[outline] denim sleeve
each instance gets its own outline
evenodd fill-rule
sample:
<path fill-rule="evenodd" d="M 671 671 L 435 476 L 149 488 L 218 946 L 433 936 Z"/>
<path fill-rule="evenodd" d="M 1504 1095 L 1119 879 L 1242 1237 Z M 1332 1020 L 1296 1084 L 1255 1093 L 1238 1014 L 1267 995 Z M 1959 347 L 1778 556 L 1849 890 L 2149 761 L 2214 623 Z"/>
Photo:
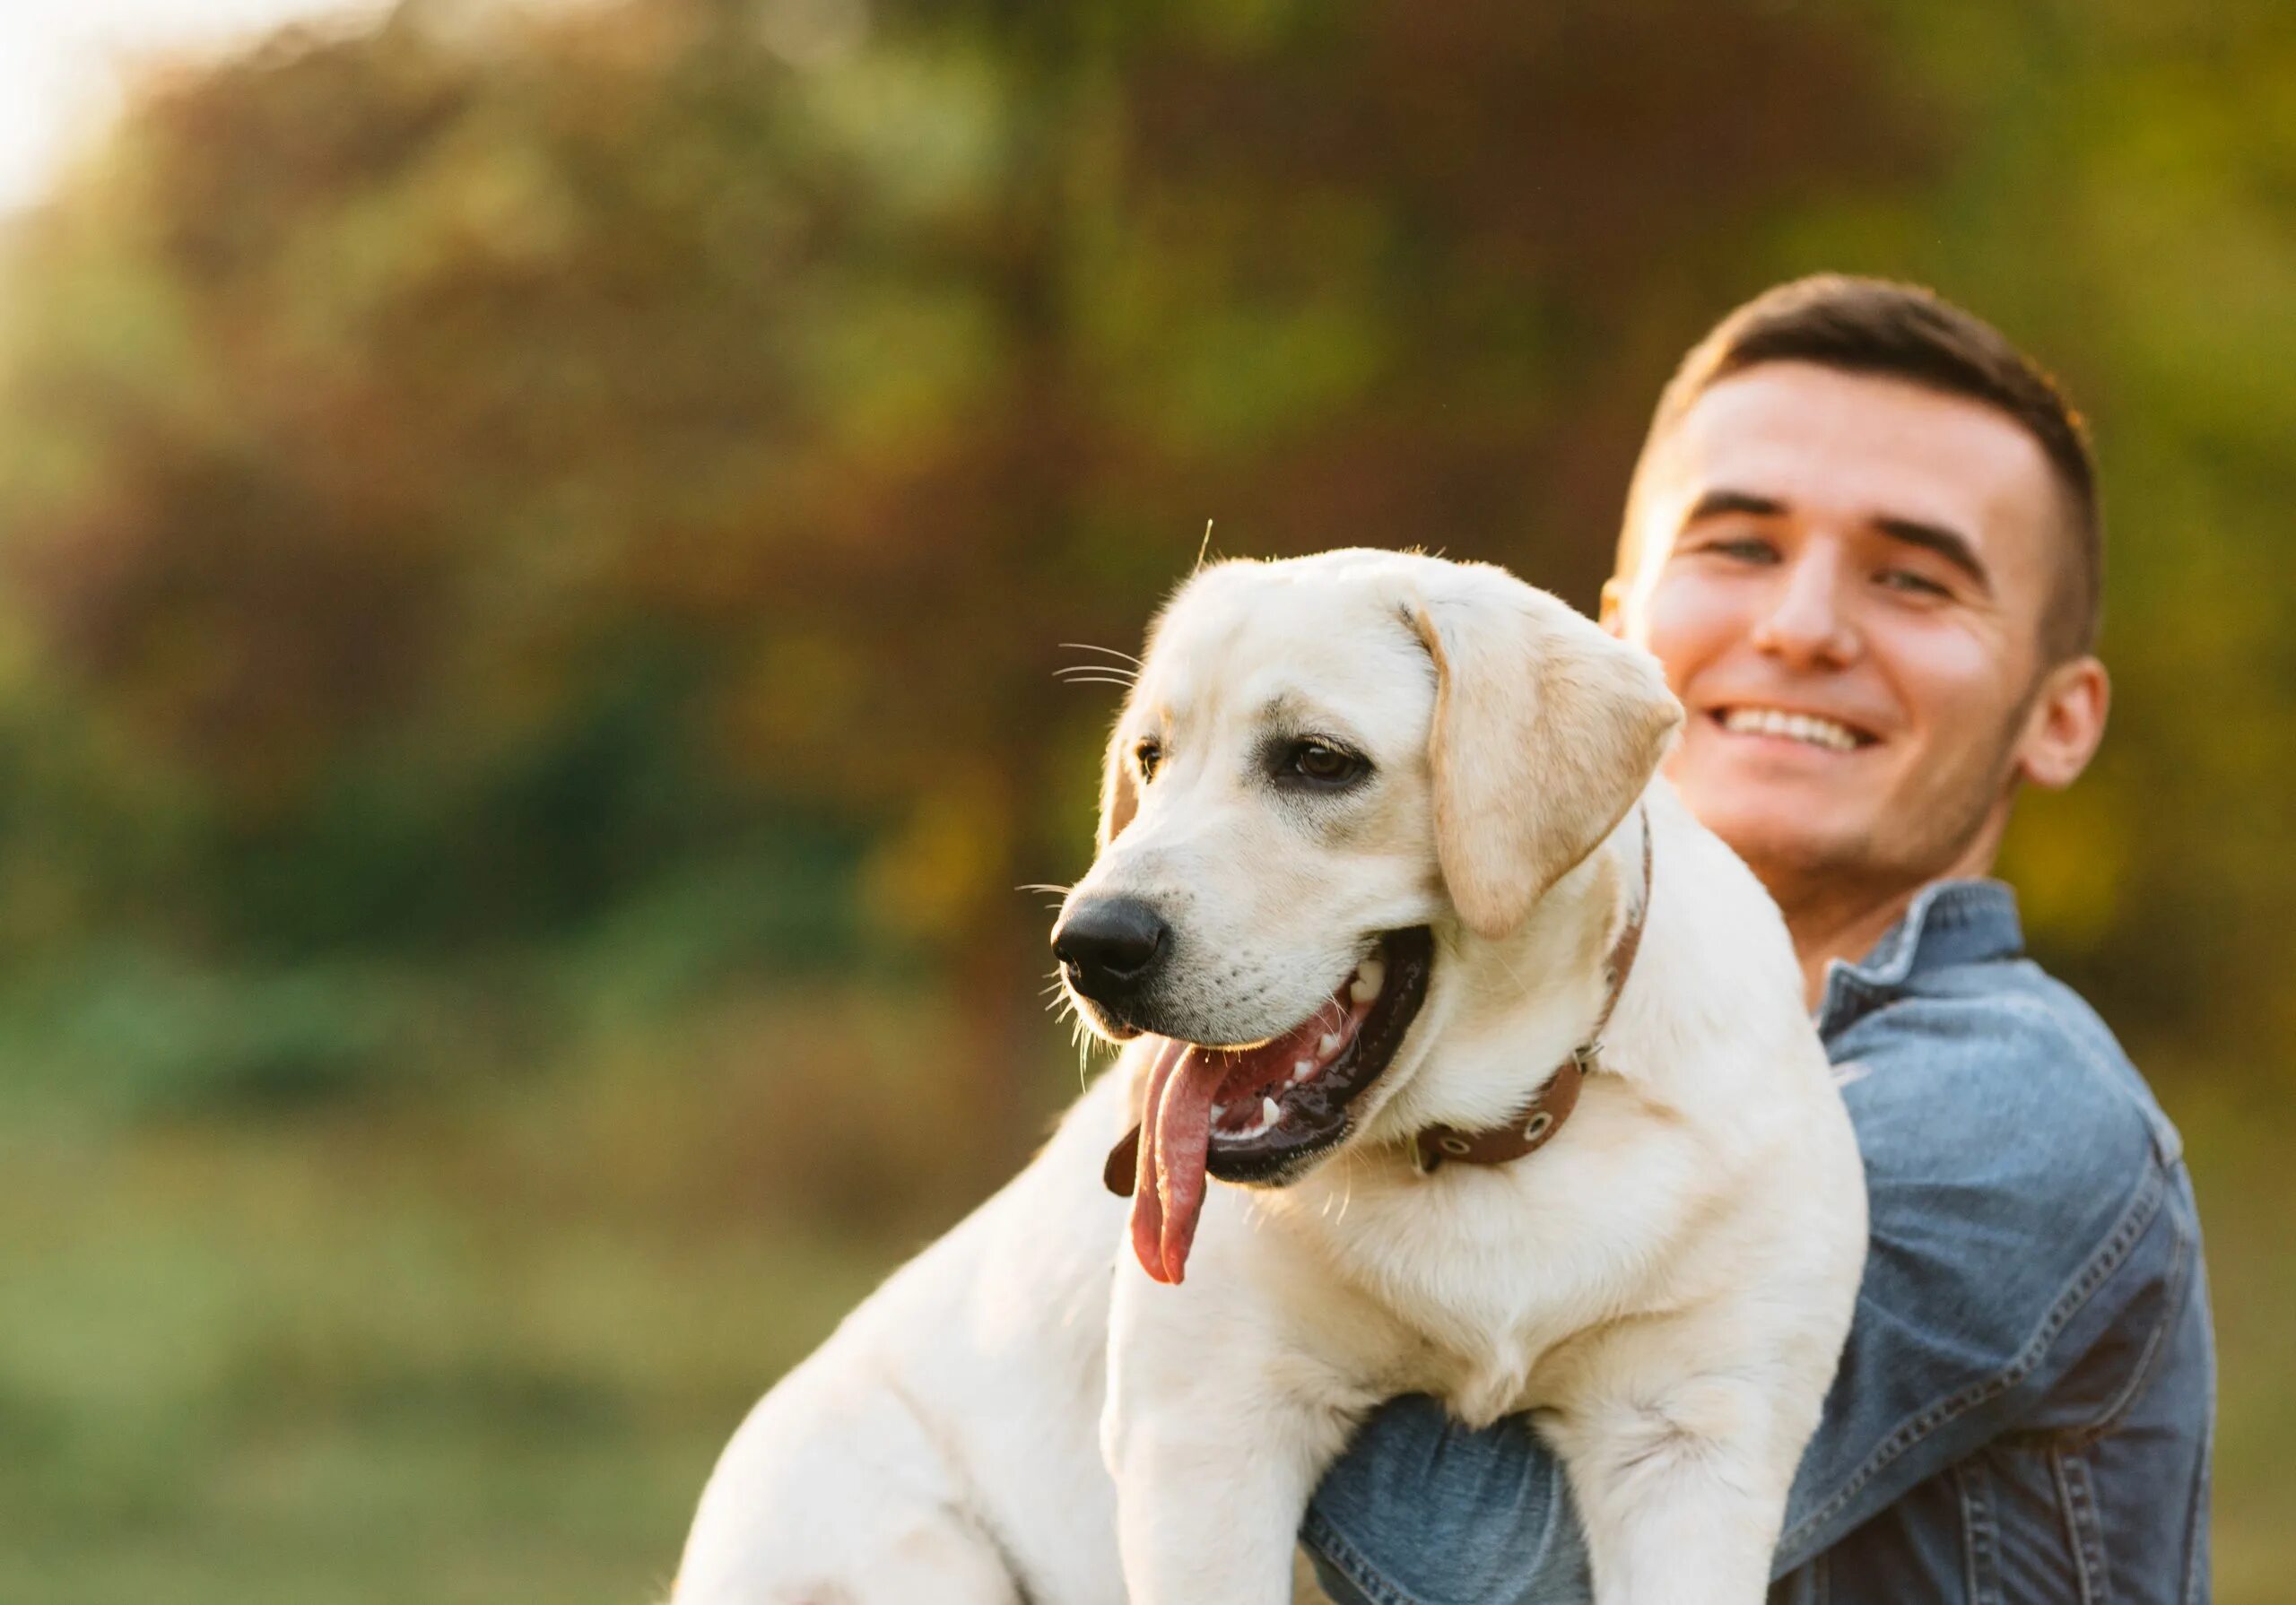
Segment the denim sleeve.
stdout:
<path fill-rule="evenodd" d="M 1851 1336 L 1794 1490 L 1778 1559 L 1781 1573 L 1818 1553 L 1909 1489 L 2008 1430 L 2065 1427 L 2101 1379 L 2085 1375 L 2077 1397 L 2061 1397 L 2060 1384 L 2132 1312 L 2151 1307 L 2179 1262 L 2168 1167 L 2151 1116 L 2128 1087 L 2126 1067 L 2037 995 L 2015 993 L 1976 998 L 1903 997 L 1861 1022 L 1836 1044 L 1837 1058 L 1857 1067 L 1844 1089 L 1866 1161 L 1872 1220 L 1869 1249 Z"/>
<path fill-rule="evenodd" d="M 2176 1253 L 2164 1208 L 2169 1176 L 2151 1121 L 2118 1067 L 2037 996 L 1997 993 L 1981 997 L 1902 997 L 1863 1019 L 1831 1045 L 1851 1078 L 1844 1089 L 1866 1163 L 1872 1237 L 1851 1337 L 1790 1501 L 1776 1569 L 1782 1576 L 1923 1481 L 2013 1427 L 2040 1424 L 2067 1372 L 2166 1274 Z M 1335 1599 L 1396 1605 L 1438 1601 L 1579 1602 L 1591 1598 L 1583 1540 L 1560 1468 L 1520 1419 L 1471 1433 L 1423 1398 L 1393 1401 L 1370 1421 L 1316 1494 L 1302 1533 Z"/>

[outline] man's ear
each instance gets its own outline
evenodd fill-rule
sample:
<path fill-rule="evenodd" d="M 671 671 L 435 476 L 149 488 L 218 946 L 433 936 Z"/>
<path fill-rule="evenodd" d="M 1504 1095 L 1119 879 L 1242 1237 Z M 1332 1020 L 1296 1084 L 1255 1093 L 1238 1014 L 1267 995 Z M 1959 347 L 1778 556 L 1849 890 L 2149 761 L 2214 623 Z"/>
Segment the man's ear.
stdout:
<path fill-rule="evenodd" d="M 2027 719 L 2016 756 L 2021 777 L 2045 789 L 2059 789 L 2072 784 L 2084 769 L 2102 739 L 2109 705 L 2109 679 L 2102 664 L 2093 656 L 2085 655 L 2059 664 L 2046 673 Z"/>
<path fill-rule="evenodd" d="M 1100 791 L 1097 849 L 1103 852 L 1133 819 L 1137 808 L 1137 793 L 1132 768 L 1124 714 L 1128 708 L 1120 712 L 1106 750 Z"/>
<path fill-rule="evenodd" d="M 1655 658 L 1614 638 L 1558 599 L 1489 568 L 1477 568 L 1457 593 L 1420 598 L 1405 610 L 1437 667 L 1438 692 L 1429 749 L 1439 860 L 1453 903 L 1470 929 L 1485 937 L 1500 937 L 1518 926 L 1551 886 L 1586 857 L 1614 829 L 1648 786 L 1683 716 Z"/>
<path fill-rule="evenodd" d="M 1625 638 L 1624 612 L 1627 586 L 1625 580 L 1616 576 L 1605 580 L 1601 589 L 1597 621 L 1605 633 L 1621 639 Z"/>

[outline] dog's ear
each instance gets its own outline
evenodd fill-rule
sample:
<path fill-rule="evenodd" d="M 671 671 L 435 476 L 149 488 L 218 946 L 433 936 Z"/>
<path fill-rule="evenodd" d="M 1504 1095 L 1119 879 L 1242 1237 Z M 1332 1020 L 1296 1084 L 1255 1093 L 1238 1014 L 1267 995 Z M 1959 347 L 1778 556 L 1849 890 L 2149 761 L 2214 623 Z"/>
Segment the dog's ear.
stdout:
<path fill-rule="evenodd" d="M 1404 610 L 1434 661 L 1439 686 L 1430 746 L 1438 855 L 1451 900 L 1470 929 L 1485 937 L 1499 937 L 1518 925 L 1546 889 L 1586 857 L 1616 827 L 1649 783 L 1683 716 L 1655 658 L 1614 638 L 1558 599 L 1484 568 L 1454 591 L 1420 596 Z"/>
<path fill-rule="evenodd" d="M 1137 793 L 1125 733 L 1125 721 L 1120 712 L 1106 751 L 1100 792 L 1098 837 L 1098 850 L 1104 851 L 1133 818 L 1137 809 Z"/>

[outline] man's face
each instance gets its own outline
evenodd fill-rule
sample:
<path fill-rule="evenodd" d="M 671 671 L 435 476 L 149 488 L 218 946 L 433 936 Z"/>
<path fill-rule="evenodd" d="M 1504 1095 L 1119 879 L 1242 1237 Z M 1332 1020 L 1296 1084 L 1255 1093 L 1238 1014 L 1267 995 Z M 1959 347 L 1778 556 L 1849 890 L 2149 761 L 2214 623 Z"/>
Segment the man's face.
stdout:
<path fill-rule="evenodd" d="M 2068 731 L 2057 672 L 2043 675 L 2039 632 L 2066 548 L 2059 492 L 2040 447 L 2018 423 L 1985 404 L 1893 380 L 1781 361 L 1751 368 L 1706 391 L 1658 447 L 1639 488 L 1642 561 L 1605 592 L 1605 620 L 1658 656 L 1689 716 L 1668 772 L 1699 817 L 1747 859 L 1784 901 L 1808 878 L 1897 887 L 1987 867 L 2018 778 L 2063 785 L 2080 768 L 2102 726 L 2102 672 L 2094 669 L 2092 724 Z"/>

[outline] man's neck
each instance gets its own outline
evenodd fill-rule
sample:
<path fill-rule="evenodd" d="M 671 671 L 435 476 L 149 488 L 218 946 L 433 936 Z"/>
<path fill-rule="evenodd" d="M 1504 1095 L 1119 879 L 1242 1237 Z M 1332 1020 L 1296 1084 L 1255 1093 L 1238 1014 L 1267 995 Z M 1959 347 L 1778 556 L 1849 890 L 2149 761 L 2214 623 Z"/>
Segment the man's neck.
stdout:
<path fill-rule="evenodd" d="M 1822 997 L 1828 967 L 1837 958 L 1848 964 L 1860 961 L 1901 917 L 1922 888 L 1941 880 L 1982 877 L 1992 871 L 2000 837 L 1997 825 L 1970 841 L 1958 858 L 1922 878 L 1863 884 L 1840 870 L 1810 876 L 1783 875 L 1775 878 L 1754 866 L 1780 907 L 1804 974 L 1806 1004 L 1814 1011 Z"/>
<path fill-rule="evenodd" d="M 2006 783 L 1988 812 L 1961 835 L 1961 848 L 1949 861 L 1916 866 L 1873 857 L 1792 862 L 1747 855 L 1747 861 L 1781 910 L 1804 974 L 1805 1002 L 1814 1012 L 1822 998 L 1828 967 L 1836 959 L 1853 964 L 1862 959 L 1902 916 L 1922 888 L 1939 881 L 1982 877 L 1991 872 L 2004 837 L 2014 790 Z"/>
<path fill-rule="evenodd" d="M 1862 959 L 1906 911 L 1918 888 L 1914 887 L 1886 901 L 1844 907 L 1785 909 L 1788 931 L 1804 973 L 1805 1002 L 1814 1011 L 1822 998 L 1828 967 L 1836 958 L 1851 964 Z"/>

